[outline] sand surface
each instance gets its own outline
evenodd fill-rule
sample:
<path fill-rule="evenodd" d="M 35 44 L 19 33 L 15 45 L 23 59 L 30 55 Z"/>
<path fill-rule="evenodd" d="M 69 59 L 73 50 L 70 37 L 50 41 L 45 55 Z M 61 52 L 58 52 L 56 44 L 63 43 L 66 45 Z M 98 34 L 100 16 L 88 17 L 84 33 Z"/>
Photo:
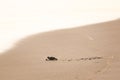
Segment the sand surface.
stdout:
<path fill-rule="evenodd" d="M 21 40 L 17 43 L 15 47 L 9 50 L 2 55 L 0 57 L 0 80 L 119 80 L 120 78 L 120 20 L 116 20 L 112 21 L 101 23 L 90 25 L 84 27 L 80 27 L 71 29 L 60 30 L 49 32 L 33 35 Z M 47 56 L 54 56 L 58 58 L 58 61 L 45 61 L 45 60 Z M 93 59 L 89 59 L 94 57 L 101 57 L 101 59 Z"/>

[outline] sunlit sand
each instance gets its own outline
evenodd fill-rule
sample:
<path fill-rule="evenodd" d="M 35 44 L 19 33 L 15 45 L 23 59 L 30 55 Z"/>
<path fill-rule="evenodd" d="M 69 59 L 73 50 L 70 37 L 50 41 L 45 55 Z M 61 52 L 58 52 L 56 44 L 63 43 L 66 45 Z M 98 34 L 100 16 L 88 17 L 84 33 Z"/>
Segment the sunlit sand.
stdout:
<path fill-rule="evenodd" d="M 17 43 L 15 44 L 17 45 L 0 56 L 0 80 L 119 80 L 120 78 L 119 73 L 120 75 L 120 24 L 120 20 L 115 20 L 113 21 L 112 21 L 101 23 L 91 25 L 87 25 L 87 26 L 68 29 L 59 30 L 33 35 L 21 40 Z M 47 56 L 53 56 L 57 58 L 59 60 L 53 61 L 46 61 Z"/>

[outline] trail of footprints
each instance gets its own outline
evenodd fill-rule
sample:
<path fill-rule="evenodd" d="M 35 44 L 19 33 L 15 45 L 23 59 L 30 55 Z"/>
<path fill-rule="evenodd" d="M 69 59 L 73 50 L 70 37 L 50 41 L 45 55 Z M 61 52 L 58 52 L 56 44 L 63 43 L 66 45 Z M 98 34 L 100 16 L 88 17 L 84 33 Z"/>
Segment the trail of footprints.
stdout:
<path fill-rule="evenodd" d="M 81 61 L 92 60 L 103 59 L 103 57 L 87 57 L 89 58 L 85 58 L 75 59 L 69 59 L 66 61 Z"/>

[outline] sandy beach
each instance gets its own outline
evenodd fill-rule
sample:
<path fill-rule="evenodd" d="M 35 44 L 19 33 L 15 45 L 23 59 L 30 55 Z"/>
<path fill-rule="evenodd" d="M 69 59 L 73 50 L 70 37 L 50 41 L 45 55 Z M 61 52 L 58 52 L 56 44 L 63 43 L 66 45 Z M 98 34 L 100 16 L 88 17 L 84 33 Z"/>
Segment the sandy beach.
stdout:
<path fill-rule="evenodd" d="M 68 29 L 59 30 L 48 32 L 38 34 L 29 36 L 27 38 L 23 39 L 16 43 L 15 47 L 7 51 L 1 55 L 0 56 L 0 80 L 119 80 L 120 78 L 120 19 L 116 20 L 106 22 L 88 25 L 81 27 L 79 27 Z M 59 59 L 56 61 L 46 61 L 47 56 L 54 56 Z M 94 58 L 96 57 L 100 57 L 100 59 L 98 58 Z"/>

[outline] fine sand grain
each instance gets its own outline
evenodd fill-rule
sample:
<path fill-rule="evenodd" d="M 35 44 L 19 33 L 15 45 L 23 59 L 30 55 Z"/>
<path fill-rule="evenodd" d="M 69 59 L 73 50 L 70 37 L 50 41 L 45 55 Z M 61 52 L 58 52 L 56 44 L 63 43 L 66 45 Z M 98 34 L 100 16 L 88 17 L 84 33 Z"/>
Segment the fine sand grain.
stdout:
<path fill-rule="evenodd" d="M 70 29 L 60 30 L 49 32 L 33 35 L 26 38 L 18 42 L 15 47 L 9 50 L 0 56 L 0 80 L 119 80 L 120 78 L 120 20 L 116 20 L 112 21 L 96 24 Z M 54 56 L 59 59 L 56 61 L 47 61 L 45 60 L 47 56 Z"/>

